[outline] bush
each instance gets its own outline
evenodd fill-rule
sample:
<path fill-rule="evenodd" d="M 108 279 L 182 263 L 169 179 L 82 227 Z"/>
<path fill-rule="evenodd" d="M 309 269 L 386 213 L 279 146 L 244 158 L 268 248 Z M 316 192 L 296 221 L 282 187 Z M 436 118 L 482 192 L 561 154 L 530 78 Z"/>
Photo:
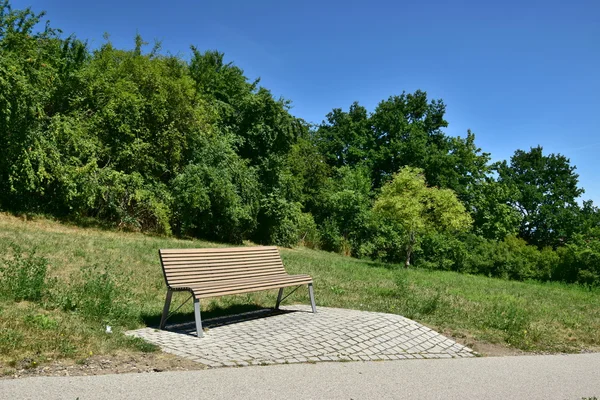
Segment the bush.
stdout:
<path fill-rule="evenodd" d="M 358 248 L 354 255 L 361 257 L 367 257 L 376 260 L 381 260 L 387 262 L 405 262 L 406 250 L 403 244 L 403 233 L 400 227 L 394 226 L 387 220 L 379 215 L 372 212 L 368 214 L 368 222 L 363 233 L 360 238 Z"/>
<path fill-rule="evenodd" d="M 329 179 L 320 194 L 315 207 L 314 213 L 322 234 L 322 243 L 324 249 L 342 254 L 359 256 L 361 244 L 369 240 L 367 233 L 372 216 L 372 202 L 370 197 L 371 183 L 368 172 L 365 168 L 351 168 L 346 166 L 337 169 L 333 177 Z"/>
<path fill-rule="evenodd" d="M 258 217 L 258 226 L 256 236 L 256 240 L 261 243 L 268 244 L 273 244 L 281 246 L 290 247 L 297 245 L 300 240 L 300 224 L 302 216 L 301 207 L 299 203 L 289 201 L 284 198 L 277 189 L 267 195 L 261 202 L 261 208 Z"/>
<path fill-rule="evenodd" d="M 314 249 L 318 249 L 320 246 L 320 235 L 317 226 L 311 213 L 303 213 L 299 215 L 298 224 L 298 243 L 308 248 Z"/>
<path fill-rule="evenodd" d="M 325 250 L 349 256 L 352 250 L 350 243 L 346 237 L 342 236 L 336 222 L 333 219 L 329 218 L 324 221 L 320 227 L 321 241 L 322 248 Z"/>
<path fill-rule="evenodd" d="M 256 227 L 260 195 L 258 180 L 255 169 L 250 167 L 234 153 L 229 143 L 224 140 L 207 141 L 200 152 L 197 163 L 188 165 L 171 183 L 173 196 L 174 224 L 178 233 L 233 243 L 241 243 Z"/>
<path fill-rule="evenodd" d="M 469 253 L 465 259 L 464 272 L 483 274 L 489 276 L 518 280 L 535 279 L 550 279 L 552 265 L 557 259 L 550 248 L 540 251 L 537 247 L 528 245 L 524 240 L 513 236 L 509 236 L 502 241 L 489 240 L 478 237 L 471 239 L 467 248 Z"/>
<path fill-rule="evenodd" d="M 430 269 L 459 271 L 463 270 L 466 257 L 467 257 L 467 249 L 465 243 L 455 236 L 436 232 L 425 236 L 421 242 L 420 251 L 415 254 L 415 266 Z"/>
<path fill-rule="evenodd" d="M 3 264 L 0 268 L 0 293 L 6 297 L 15 301 L 41 301 L 48 288 L 47 272 L 48 268 L 48 260 L 43 257 L 37 257 L 34 252 L 25 256 L 19 246 L 13 245 L 12 258 L 4 258 Z"/>
<path fill-rule="evenodd" d="M 145 183 L 143 177 L 138 173 L 127 174 L 107 169 L 100 170 L 96 187 L 98 192 L 94 207 L 99 218 L 115 223 L 119 228 L 127 230 L 137 230 L 153 231 L 159 233 L 168 234 L 172 231 L 169 223 L 170 211 L 169 204 L 170 196 L 165 188 L 160 185 L 153 186 Z"/>
<path fill-rule="evenodd" d="M 586 238 L 580 235 L 576 235 L 573 242 L 557 250 L 559 260 L 554 271 L 554 279 L 562 280 L 568 282 L 576 282 L 593 286 L 600 285 L 600 239 L 594 238 Z"/>

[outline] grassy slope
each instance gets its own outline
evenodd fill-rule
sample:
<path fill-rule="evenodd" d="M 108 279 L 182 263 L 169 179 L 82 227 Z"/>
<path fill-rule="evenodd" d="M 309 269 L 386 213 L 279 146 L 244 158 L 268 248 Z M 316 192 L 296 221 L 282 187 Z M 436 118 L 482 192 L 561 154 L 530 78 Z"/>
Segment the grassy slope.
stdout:
<path fill-rule="evenodd" d="M 407 270 L 391 265 L 348 258 L 329 253 L 299 248 L 280 250 L 288 273 L 308 273 L 314 277 L 317 305 L 396 313 L 404 315 L 451 335 L 471 341 L 497 343 L 526 350 L 547 351 L 600 350 L 600 292 L 569 285 L 514 282 L 442 271 Z M 77 312 L 60 310 L 50 300 L 45 304 L 17 303 L 0 299 L 0 361 L 9 364 L 27 358 L 38 364 L 55 357 L 82 359 L 92 354 L 151 350 L 145 343 L 125 338 L 118 333 L 124 329 L 157 323 L 162 309 L 165 289 L 157 252 L 157 248 L 190 247 L 215 247 L 212 243 L 72 227 L 47 220 L 26 221 L 0 213 L 0 255 L 10 254 L 11 243 L 16 243 L 28 252 L 35 248 L 38 254 L 50 260 L 50 274 L 59 279 L 60 284 L 53 289 L 53 298 L 61 298 L 64 288 L 78 279 L 80 267 L 94 265 L 111 268 L 119 279 L 125 282 L 124 290 L 132 294 L 119 300 L 123 314 L 132 316 L 130 323 L 116 322 L 116 334 L 108 335 L 103 332 L 104 321 L 88 318 Z M 203 303 L 204 317 L 243 310 L 249 306 L 273 306 L 275 299 L 274 291 L 220 298 Z M 287 302 L 308 302 L 307 290 L 298 290 Z M 185 306 L 178 317 L 192 319 L 191 306 Z M 175 294 L 174 304 L 185 299 L 185 294 Z"/>

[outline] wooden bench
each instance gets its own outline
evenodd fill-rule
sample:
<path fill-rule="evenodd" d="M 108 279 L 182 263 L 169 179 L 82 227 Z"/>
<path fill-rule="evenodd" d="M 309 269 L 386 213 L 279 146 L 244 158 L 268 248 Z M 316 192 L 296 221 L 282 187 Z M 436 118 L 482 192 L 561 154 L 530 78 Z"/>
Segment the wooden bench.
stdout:
<path fill-rule="evenodd" d="M 308 285 L 309 294 L 313 313 L 316 313 L 312 278 L 308 275 L 288 275 L 285 270 L 277 247 L 257 247 L 218 248 L 210 249 L 164 249 L 158 250 L 167 288 L 166 299 L 160 324 L 160 329 L 164 329 L 166 321 L 169 317 L 170 304 L 173 291 L 189 291 L 194 301 L 194 307 L 196 327 L 198 338 L 203 336 L 200 307 L 200 300 L 204 298 L 238 294 L 271 289 L 279 289 L 275 310 L 279 308 L 285 287 Z"/>

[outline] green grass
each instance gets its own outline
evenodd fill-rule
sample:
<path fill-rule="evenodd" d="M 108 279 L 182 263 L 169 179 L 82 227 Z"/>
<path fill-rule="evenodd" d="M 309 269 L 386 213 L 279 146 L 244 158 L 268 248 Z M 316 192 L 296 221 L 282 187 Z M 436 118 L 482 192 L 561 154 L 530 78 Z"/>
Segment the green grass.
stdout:
<path fill-rule="evenodd" d="M 165 288 L 157 253 L 158 248 L 191 247 L 214 247 L 218 244 L 194 240 L 182 240 L 90 228 L 82 229 L 43 219 L 28 221 L 0 213 L 0 255 L 5 259 L 14 259 L 16 243 L 27 256 L 35 250 L 35 257 L 47 258 L 50 283 L 40 300 L 15 300 L 8 295 L 10 288 L 0 288 L 0 361 L 6 365 L 38 366 L 49 359 L 61 358 L 80 360 L 94 354 L 153 351 L 155 347 L 120 334 L 125 330 L 158 323 L 164 302 Z M 600 349 L 600 291 L 556 283 L 516 282 L 447 272 L 412 269 L 406 270 L 398 266 L 349 258 L 325 252 L 300 248 L 280 250 L 288 273 L 306 273 L 314 276 L 317 305 L 396 313 L 414 319 L 444 333 L 469 340 L 500 344 L 528 351 L 565 352 Z M 203 303 L 203 318 L 275 304 L 276 290 L 214 299 Z M 307 290 L 298 290 L 286 302 L 308 303 Z M 187 305 L 173 318 L 193 320 L 191 305 Z M 175 293 L 173 305 L 184 300 L 186 294 Z M 113 326 L 113 334 L 105 333 L 105 325 Z"/>

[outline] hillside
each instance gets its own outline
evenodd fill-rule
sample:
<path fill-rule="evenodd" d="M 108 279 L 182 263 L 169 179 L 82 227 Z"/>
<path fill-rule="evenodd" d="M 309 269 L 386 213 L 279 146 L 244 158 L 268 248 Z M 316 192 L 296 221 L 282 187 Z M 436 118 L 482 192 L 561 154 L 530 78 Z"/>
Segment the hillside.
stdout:
<path fill-rule="evenodd" d="M 83 361 L 93 355 L 137 354 L 156 350 L 153 346 L 121 336 L 122 330 L 157 324 L 163 305 L 165 289 L 157 252 L 158 248 L 221 246 L 215 243 L 71 226 L 43 218 L 30 220 L 0 213 L 0 251 L 4 272 L 0 280 L 0 357 L 5 368 L 23 364 L 24 359 L 29 366 L 44 365 L 50 358 Z M 600 292 L 578 286 L 554 283 L 518 282 L 449 272 L 408 269 L 396 265 L 360 260 L 305 248 L 282 249 L 281 254 L 289 273 L 309 273 L 314 277 L 317 305 L 396 313 L 414 319 L 486 353 L 486 349 L 515 349 L 538 352 L 564 352 L 597 351 L 600 347 Z M 274 304 L 276 292 L 259 293 L 221 298 L 205 302 L 202 307 L 205 318 L 225 313 L 232 313 Z M 48 278 L 38 297 L 26 302 L 14 294 L 15 290 L 34 281 L 31 274 L 24 281 L 7 270 L 36 270 L 35 266 L 45 265 L 44 258 L 48 263 Z M 300 289 L 287 302 L 308 302 L 307 294 Z M 188 303 L 175 318 L 192 320 L 192 310 Z M 184 300 L 184 294 L 175 294 L 174 305 Z M 113 334 L 105 334 L 105 325 L 112 325 Z"/>

